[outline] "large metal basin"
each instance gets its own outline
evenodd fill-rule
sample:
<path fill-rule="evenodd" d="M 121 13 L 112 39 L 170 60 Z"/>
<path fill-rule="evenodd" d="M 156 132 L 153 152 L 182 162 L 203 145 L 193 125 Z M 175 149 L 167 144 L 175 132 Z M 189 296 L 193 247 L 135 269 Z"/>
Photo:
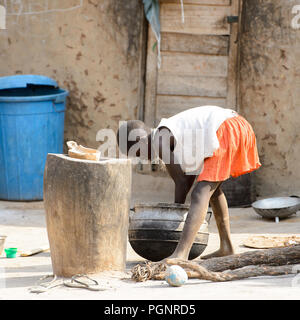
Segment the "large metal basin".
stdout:
<path fill-rule="evenodd" d="M 129 241 L 133 249 L 137 254 L 146 259 L 152 261 L 159 261 L 171 255 L 174 251 L 180 239 L 181 235 L 189 208 L 187 205 L 162 203 L 154 204 L 145 203 L 143 204 L 137 204 L 132 210 L 130 215 L 129 232 Z M 208 212 L 207 218 L 200 228 L 189 254 L 189 260 L 195 259 L 201 255 L 207 246 L 209 237 L 208 228 L 209 220 L 211 216 L 211 212 Z"/>
<path fill-rule="evenodd" d="M 266 218 L 284 218 L 288 217 L 293 214 L 296 214 L 299 209 L 300 211 L 300 198 L 296 196 L 289 197 L 280 197 L 268 198 L 256 201 L 252 205 L 252 206 L 256 213 Z"/>

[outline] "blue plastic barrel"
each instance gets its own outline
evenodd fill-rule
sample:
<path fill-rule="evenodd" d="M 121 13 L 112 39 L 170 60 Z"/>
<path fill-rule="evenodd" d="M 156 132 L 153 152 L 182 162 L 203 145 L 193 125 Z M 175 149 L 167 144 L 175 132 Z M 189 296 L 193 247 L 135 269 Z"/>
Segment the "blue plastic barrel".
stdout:
<path fill-rule="evenodd" d="M 68 91 L 61 89 L 53 79 L 47 77 L 34 75 L 20 75 L 0 78 L 0 199 L 7 200 L 24 201 L 43 200 L 43 177 L 46 160 L 48 153 L 63 153 L 64 122 L 65 108 L 65 104 Z"/>

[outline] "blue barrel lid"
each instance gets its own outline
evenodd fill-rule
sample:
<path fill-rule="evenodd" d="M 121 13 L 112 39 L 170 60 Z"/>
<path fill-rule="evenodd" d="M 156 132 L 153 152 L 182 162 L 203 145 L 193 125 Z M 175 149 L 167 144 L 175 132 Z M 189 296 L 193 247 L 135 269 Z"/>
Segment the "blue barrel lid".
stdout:
<path fill-rule="evenodd" d="M 0 77 L 0 90 L 8 89 L 25 88 L 29 85 L 44 85 L 49 86 L 58 87 L 58 85 L 56 81 L 48 77 L 40 75 L 12 75 L 14 76 L 10 76 Z"/>

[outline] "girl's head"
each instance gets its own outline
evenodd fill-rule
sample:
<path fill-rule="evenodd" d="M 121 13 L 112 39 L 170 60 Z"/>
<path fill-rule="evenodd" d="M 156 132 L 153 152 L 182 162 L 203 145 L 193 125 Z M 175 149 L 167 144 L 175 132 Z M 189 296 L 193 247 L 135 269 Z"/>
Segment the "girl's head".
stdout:
<path fill-rule="evenodd" d="M 117 134 L 117 140 L 120 151 L 124 154 L 128 156 L 130 150 L 135 144 L 139 142 L 139 143 L 143 142 L 148 145 L 149 137 L 151 134 L 151 129 L 146 126 L 143 121 L 137 120 L 130 120 L 128 121 L 124 121 L 119 127 Z M 140 149 L 136 154 L 136 156 L 140 156 Z"/>

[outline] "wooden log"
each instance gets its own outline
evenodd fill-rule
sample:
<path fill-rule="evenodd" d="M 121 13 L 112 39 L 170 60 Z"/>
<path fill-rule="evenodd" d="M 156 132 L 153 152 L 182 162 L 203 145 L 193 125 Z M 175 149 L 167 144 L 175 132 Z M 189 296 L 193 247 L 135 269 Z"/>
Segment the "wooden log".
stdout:
<path fill-rule="evenodd" d="M 264 276 L 268 275 L 271 276 L 283 275 L 292 274 L 299 269 L 300 265 L 271 266 L 262 265 L 260 266 L 254 266 L 252 265 L 241 268 L 234 270 L 229 270 L 222 272 L 214 272 L 208 270 L 202 266 L 192 263 L 188 261 L 174 261 L 170 260 L 167 260 L 167 264 L 175 264 L 180 266 L 186 269 L 190 269 L 193 271 L 187 271 L 189 278 L 191 277 L 203 280 L 208 280 L 216 282 L 239 280 L 251 277 Z"/>
<path fill-rule="evenodd" d="M 290 264 L 300 264 L 300 245 L 288 246 L 290 247 L 277 248 L 258 250 L 249 251 L 242 253 L 228 256 L 224 257 L 213 258 L 199 262 L 199 266 L 200 265 L 211 271 L 222 271 L 230 269 L 236 269 L 241 268 L 248 265 L 269 265 L 278 266 Z"/>
<path fill-rule="evenodd" d="M 300 267 L 300 244 L 283 248 L 276 248 L 261 250 L 257 250 L 229 256 L 209 259 L 198 263 L 194 261 L 187 261 L 179 259 L 169 259 L 164 263 L 148 263 L 147 266 L 137 266 L 132 269 L 132 278 L 139 282 L 141 278 L 144 281 L 151 279 L 156 280 L 162 280 L 165 276 L 166 265 L 179 265 L 186 269 L 189 278 L 195 278 L 214 281 L 229 281 L 264 275 L 271 275 L 271 276 L 295 273 Z"/>
<path fill-rule="evenodd" d="M 55 275 L 68 277 L 83 273 L 96 273 L 107 270 L 125 271 L 128 228 L 131 186 L 131 164 L 129 159 L 114 159 L 95 161 L 73 159 L 64 155 L 49 154 L 47 158 L 44 180 L 44 202 L 46 214 L 47 229 L 50 247 L 53 271 Z"/>

